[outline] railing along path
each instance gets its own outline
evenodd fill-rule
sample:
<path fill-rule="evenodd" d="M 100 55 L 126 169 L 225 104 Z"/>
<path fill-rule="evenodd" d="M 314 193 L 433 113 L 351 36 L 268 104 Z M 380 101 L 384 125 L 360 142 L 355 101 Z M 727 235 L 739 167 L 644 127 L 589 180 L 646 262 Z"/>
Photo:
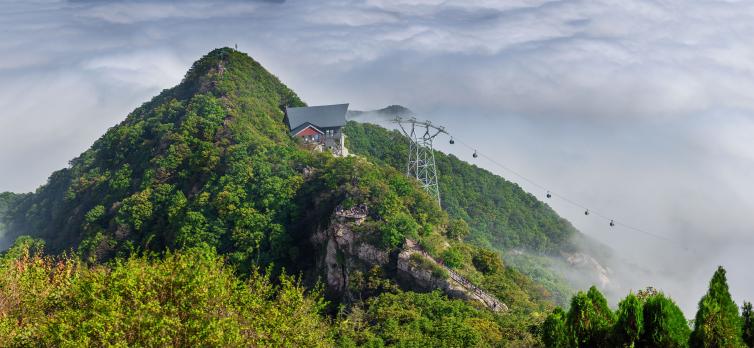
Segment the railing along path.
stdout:
<path fill-rule="evenodd" d="M 413 250 L 434 261 L 449 273 L 451 279 L 469 291 L 473 293 L 489 308 L 494 311 L 507 311 L 508 307 L 502 302 L 487 292 L 480 288 L 464 277 L 445 265 L 440 261 L 436 259 L 420 247 L 417 243 L 413 242 L 411 246 Z"/>

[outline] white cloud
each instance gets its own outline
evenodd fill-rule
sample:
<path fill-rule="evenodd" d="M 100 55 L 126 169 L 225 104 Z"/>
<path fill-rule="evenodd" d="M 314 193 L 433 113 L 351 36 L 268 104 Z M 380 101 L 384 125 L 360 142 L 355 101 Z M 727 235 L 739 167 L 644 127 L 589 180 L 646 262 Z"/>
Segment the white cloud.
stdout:
<path fill-rule="evenodd" d="M 112 2 L 106 2 L 89 7 L 85 7 L 78 13 L 83 17 L 97 19 L 117 24 L 132 24 L 142 22 L 170 19 L 196 19 L 231 16 L 243 16 L 254 12 L 258 4 L 252 3 L 187 1 L 183 2 L 116 2 Z"/>
<path fill-rule="evenodd" d="M 121 82 L 129 85 L 134 88 L 164 88 L 167 80 L 177 84 L 186 72 L 186 64 L 172 52 L 164 50 L 155 50 L 153 51 L 141 51 L 98 56 L 82 63 L 83 69 L 92 71 L 100 75 L 101 79 Z"/>
<path fill-rule="evenodd" d="M 657 272 L 652 275 L 626 279 L 627 287 L 639 288 L 636 279 L 663 286 L 690 311 L 717 263 L 731 265 L 730 280 L 736 294 L 753 293 L 754 283 L 739 265 L 754 261 L 739 245 L 751 245 L 749 212 L 754 208 L 754 164 L 754 19 L 754 3 L 746 1 L 617 0 L 537 1 L 386 0 L 264 1 L 144 1 L 10 2 L 0 9 L 0 157 L 0 190 L 28 191 L 43 183 L 47 175 L 84 150 L 92 141 L 152 95 L 177 83 L 192 61 L 213 48 L 236 44 L 272 71 L 310 103 L 350 102 L 362 110 L 400 102 L 458 132 L 503 162 L 593 207 L 702 251 L 702 256 L 690 257 L 649 237 L 606 229 L 601 221 L 585 219 L 582 212 L 554 202 L 554 206 L 586 233 L 608 243 L 623 256 Z"/>

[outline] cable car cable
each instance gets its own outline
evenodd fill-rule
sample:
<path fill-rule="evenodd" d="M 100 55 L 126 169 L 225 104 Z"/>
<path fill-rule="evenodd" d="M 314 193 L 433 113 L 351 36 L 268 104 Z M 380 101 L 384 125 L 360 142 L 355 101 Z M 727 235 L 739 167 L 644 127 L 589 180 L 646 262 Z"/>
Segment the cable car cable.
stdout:
<path fill-rule="evenodd" d="M 533 180 L 508 167 L 483 153 L 478 152 L 475 148 L 464 142 L 455 135 L 451 137 L 460 144 L 473 151 L 473 157 L 476 158 L 481 157 L 485 159 L 508 172 L 513 174 L 523 180 L 534 186 L 547 192 L 547 198 L 556 197 L 571 205 L 584 209 L 584 214 L 588 215 L 592 214 L 609 222 L 611 227 L 619 226 L 632 231 L 640 233 L 675 244 L 676 242 L 668 237 L 652 233 L 636 227 L 618 221 L 608 215 L 600 213 L 600 212 L 590 209 L 584 205 L 570 199 L 564 196 L 551 191 L 544 186 Z M 691 251 L 688 247 L 677 245 L 686 251 Z"/>

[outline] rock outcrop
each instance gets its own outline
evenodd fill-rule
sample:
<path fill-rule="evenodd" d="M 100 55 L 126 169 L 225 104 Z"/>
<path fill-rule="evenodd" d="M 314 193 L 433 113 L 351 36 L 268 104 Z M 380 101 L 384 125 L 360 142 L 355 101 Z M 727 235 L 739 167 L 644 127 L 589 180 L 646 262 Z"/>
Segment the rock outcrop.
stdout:
<path fill-rule="evenodd" d="M 407 240 L 403 251 L 399 254 L 397 266 L 399 270 L 413 278 L 416 283 L 425 284 L 431 289 L 442 289 L 447 295 L 452 297 L 478 301 L 491 310 L 496 311 L 507 311 L 508 307 L 492 295 L 477 286 L 453 270 L 444 265 L 427 253 L 415 242 L 411 240 Z M 424 264 L 418 264 L 416 254 L 420 257 Z M 428 267 L 434 269 L 429 271 Z M 438 277 L 438 273 L 442 273 Z"/>
<path fill-rule="evenodd" d="M 370 243 L 367 238 L 354 232 L 354 228 L 362 224 L 368 215 L 364 207 L 358 207 L 348 210 L 336 209 L 328 227 L 313 234 L 311 240 L 318 250 L 325 250 L 317 259 L 317 269 L 322 270 L 328 295 L 350 300 L 349 277 L 355 271 L 367 272 L 371 267 L 377 266 L 385 268 L 394 269 L 396 278 L 403 287 L 418 291 L 432 291 L 438 288 L 451 297 L 477 301 L 493 311 L 504 311 L 508 309 L 506 305 L 472 283 L 451 269 L 443 265 L 421 249 L 413 240 L 407 240 L 402 250 L 396 254 L 391 255 Z"/>
<path fill-rule="evenodd" d="M 390 261 L 389 254 L 362 240 L 354 233 L 353 228 L 363 223 L 367 214 L 354 214 L 350 211 L 337 210 L 326 229 L 319 231 L 312 235 L 311 240 L 318 250 L 325 250 L 324 254 L 317 257 L 317 269 L 323 270 L 326 283 L 327 292 L 331 294 L 348 296 L 349 275 L 355 270 L 365 271 L 374 266 L 384 266 Z"/>

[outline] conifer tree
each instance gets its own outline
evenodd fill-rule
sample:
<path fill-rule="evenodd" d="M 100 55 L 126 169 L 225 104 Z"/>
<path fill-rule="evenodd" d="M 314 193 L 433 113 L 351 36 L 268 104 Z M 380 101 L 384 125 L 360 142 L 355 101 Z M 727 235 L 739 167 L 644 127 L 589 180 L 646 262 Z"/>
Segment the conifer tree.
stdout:
<path fill-rule="evenodd" d="M 690 329 L 686 319 L 682 311 L 670 298 L 666 297 L 661 293 L 656 293 L 646 298 L 643 308 L 643 331 L 640 341 L 642 347 L 687 347 L 690 333 Z"/>
<path fill-rule="evenodd" d="M 721 265 L 712 277 L 707 294 L 700 300 L 698 311 L 695 318 L 695 327 L 692 333 L 690 343 L 692 347 L 739 347 L 743 346 L 741 331 L 741 319 L 739 315 L 738 308 L 731 297 L 726 278 L 726 272 Z"/>
<path fill-rule="evenodd" d="M 558 306 L 547 318 L 543 324 L 542 331 L 542 340 L 546 347 L 553 348 L 566 348 L 571 347 L 566 327 L 566 313 Z"/>
<path fill-rule="evenodd" d="M 609 347 L 610 330 L 615 320 L 614 313 L 610 310 L 604 297 L 593 285 L 587 293 L 581 292 L 574 296 L 571 302 L 571 308 L 567 317 L 567 325 L 569 334 L 576 342 L 576 346 L 581 347 Z"/>
<path fill-rule="evenodd" d="M 617 312 L 617 318 L 613 332 L 614 342 L 616 346 L 625 347 L 634 347 L 639 340 L 643 331 L 643 304 L 635 294 L 631 293 L 620 303 Z"/>
<path fill-rule="evenodd" d="M 752 304 L 749 302 L 744 302 L 742 309 L 742 337 L 745 344 L 749 347 L 754 347 L 754 314 L 752 311 Z"/>

